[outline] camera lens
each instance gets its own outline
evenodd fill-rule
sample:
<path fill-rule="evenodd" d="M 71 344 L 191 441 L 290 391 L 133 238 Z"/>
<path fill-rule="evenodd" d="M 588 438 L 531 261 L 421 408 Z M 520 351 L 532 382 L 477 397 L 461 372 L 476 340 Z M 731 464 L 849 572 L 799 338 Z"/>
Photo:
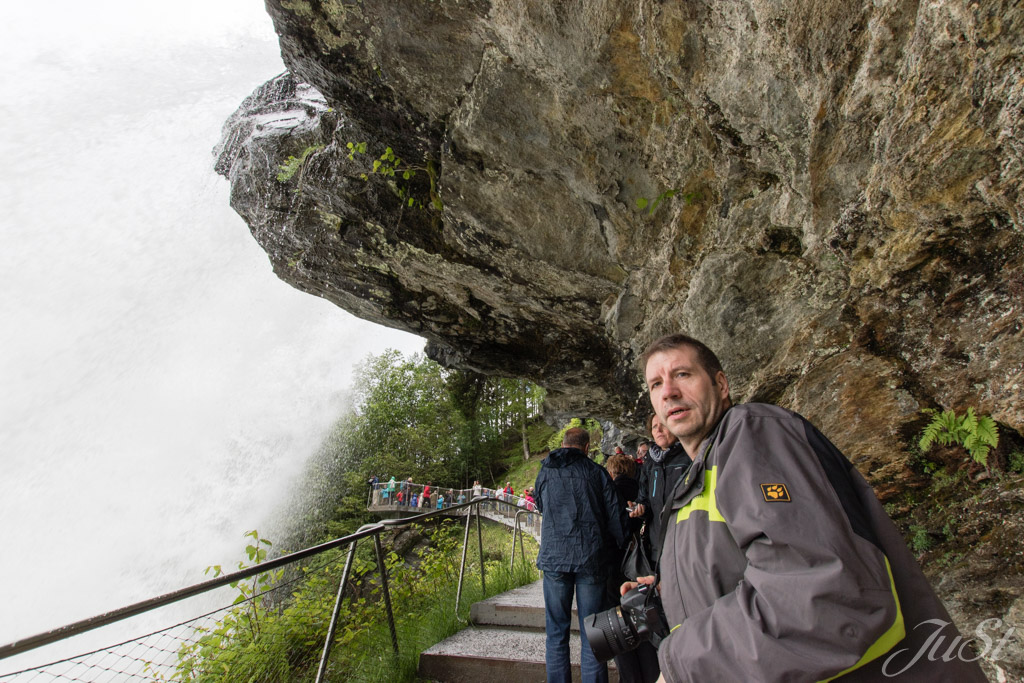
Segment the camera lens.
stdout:
<path fill-rule="evenodd" d="M 587 639 L 596 659 L 600 661 L 607 661 L 619 654 L 634 649 L 639 646 L 640 641 L 632 625 L 622 614 L 620 606 L 608 610 L 587 616 L 584 620 L 584 628 Z"/>

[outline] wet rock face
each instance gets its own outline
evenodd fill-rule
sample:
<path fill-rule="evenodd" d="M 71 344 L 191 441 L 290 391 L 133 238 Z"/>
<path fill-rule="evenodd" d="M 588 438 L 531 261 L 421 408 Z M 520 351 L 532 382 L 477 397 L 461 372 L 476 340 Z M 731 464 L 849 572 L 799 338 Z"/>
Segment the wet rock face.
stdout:
<path fill-rule="evenodd" d="M 662 333 L 685 330 L 718 351 L 738 400 L 768 400 L 798 410 L 818 424 L 877 485 L 903 471 L 923 406 L 973 407 L 1018 430 L 1024 426 L 1022 311 L 1024 285 L 1021 180 L 1024 169 L 1023 7 L 1011 1 L 742 2 L 463 0 L 267 0 L 290 72 L 256 91 L 226 125 L 217 168 L 232 181 L 232 201 L 284 280 L 368 319 L 421 334 L 439 361 L 487 372 L 528 376 L 549 388 L 557 409 L 640 427 L 645 406 L 634 358 Z M 369 171 L 389 146 L 400 160 L 394 177 Z M 277 181 L 280 164 L 309 152 L 291 179 Z"/>

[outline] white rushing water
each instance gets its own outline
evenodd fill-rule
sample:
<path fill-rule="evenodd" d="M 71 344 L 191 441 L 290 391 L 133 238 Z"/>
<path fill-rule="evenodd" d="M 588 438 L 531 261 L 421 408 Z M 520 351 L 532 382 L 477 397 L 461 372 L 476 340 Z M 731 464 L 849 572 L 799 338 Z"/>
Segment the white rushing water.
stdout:
<path fill-rule="evenodd" d="M 0 644 L 202 580 L 205 566 L 239 560 L 246 530 L 266 527 L 271 510 L 342 408 L 353 362 L 390 346 L 408 353 L 422 349 L 423 340 L 361 321 L 320 299 L 298 292 L 278 280 L 241 219 L 228 206 L 228 183 L 211 171 L 221 124 L 254 88 L 283 70 L 271 21 L 257 0 L 193 0 L 160 5 L 122 0 L 85 3 L 61 0 L 7 8 L 0 30 L 2 100 L 0 104 L 0 409 Z"/>

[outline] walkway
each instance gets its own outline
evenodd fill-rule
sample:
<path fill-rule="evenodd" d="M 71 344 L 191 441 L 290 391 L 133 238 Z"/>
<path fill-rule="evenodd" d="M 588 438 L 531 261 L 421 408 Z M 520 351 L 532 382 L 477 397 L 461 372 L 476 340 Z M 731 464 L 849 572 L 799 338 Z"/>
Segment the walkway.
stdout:
<path fill-rule="evenodd" d="M 472 625 L 420 654 L 418 674 L 424 679 L 446 683 L 475 683 L 480 681 L 503 680 L 524 683 L 545 681 L 544 653 L 545 645 L 542 582 L 538 581 L 472 605 L 470 620 Z M 574 611 L 570 652 L 574 681 L 580 681 L 580 651 L 581 643 Z M 609 679 L 611 683 L 618 683 L 618 674 L 613 662 L 609 662 Z"/>

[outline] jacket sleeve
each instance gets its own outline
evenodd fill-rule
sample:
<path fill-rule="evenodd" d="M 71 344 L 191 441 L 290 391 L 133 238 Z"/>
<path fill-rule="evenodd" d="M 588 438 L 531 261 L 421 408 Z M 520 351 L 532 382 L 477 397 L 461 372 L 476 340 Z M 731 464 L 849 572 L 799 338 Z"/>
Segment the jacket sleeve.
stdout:
<path fill-rule="evenodd" d="M 648 472 L 649 468 L 646 461 L 640 468 L 640 471 L 637 478 L 639 486 L 639 491 L 635 502 L 646 506 L 649 505 L 648 498 Z"/>
<path fill-rule="evenodd" d="M 751 680 L 824 680 L 844 673 L 880 656 L 904 637 L 904 625 L 886 557 L 863 530 L 855 531 L 848 510 L 853 503 L 842 500 L 830 481 L 837 473 L 809 443 L 802 418 L 769 416 L 741 420 L 726 428 L 717 446 L 712 469 L 705 469 L 704 503 L 709 511 L 694 511 L 684 519 L 685 507 L 671 515 L 668 525 L 697 524 L 707 531 L 705 547 L 683 544 L 695 557 L 679 557 L 683 550 L 672 547 L 672 563 L 662 559 L 663 582 L 684 580 L 678 569 L 685 562 L 692 577 L 697 571 L 718 584 L 717 597 L 709 607 L 689 613 L 662 644 L 658 653 L 666 681 Z M 694 588 L 677 586 L 671 592 L 681 595 Z"/>
<path fill-rule="evenodd" d="M 625 548 L 627 544 L 628 532 L 628 517 L 624 503 L 619 495 L 609 474 L 602 467 L 597 474 L 601 477 L 601 487 L 603 502 L 608 521 L 608 530 L 619 549 Z"/>
<path fill-rule="evenodd" d="M 535 481 L 534 488 L 534 496 L 535 502 L 538 512 L 543 513 L 543 491 L 546 477 L 544 468 L 542 467 Z"/>

